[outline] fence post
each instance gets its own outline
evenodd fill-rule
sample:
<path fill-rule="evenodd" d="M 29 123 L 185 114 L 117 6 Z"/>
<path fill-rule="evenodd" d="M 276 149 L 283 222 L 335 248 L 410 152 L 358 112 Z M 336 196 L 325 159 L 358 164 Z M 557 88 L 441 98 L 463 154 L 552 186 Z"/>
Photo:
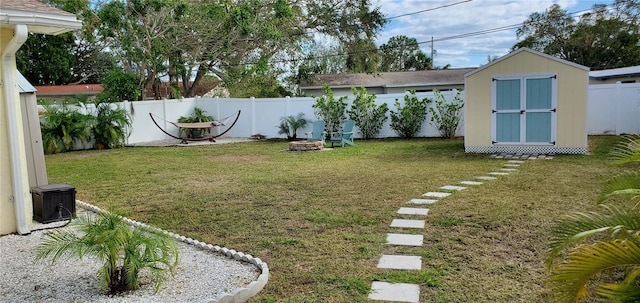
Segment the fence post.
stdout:
<path fill-rule="evenodd" d="M 256 118 L 255 111 L 255 97 L 251 97 L 250 99 L 251 103 L 251 132 L 250 136 L 254 134 L 256 134 L 255 127 L 255 116 Z"/>
<path fill-rule="evenodd" d="M 284 115 L 285 117 L 289 115 L 290 98 L 289 96 L 285 96 L 285 115 Z"/>
<path fill-rule="evenodd" d="M 128 100 L 123 100 L 121 103 L 128 116 L 131 117 L 131 124 L 133 121 L 133 115 L 131 110 L 130 103 Z M 130 131 L 129 126 L 126 126 L 125 124 L 125 133 L 129 133 Z M 129 142 L 129 136 L 126 136 L 125 141 L 125 142 L 128 146 Z"/>
<path fill-rule="evenodd" d="M 622 116 L 621 110 L 623 110 L 621 107 L 621 93 L 622 85 L 621 81 L 616 81 L 614 100 L 616 108 L 616 119 L 614 120 L 615 126 L 615 133 L 616 135 L 620 135 L 620 123 L 622 120 Z"/>
<path fill-rule="evenodd" d="M 163 122 L 163 126 L 165 130 L 166 130 L 168 126 L 167 123 L 167 117 L 166 104 L 167 100 L 168 99 L 164 98 L 162 100 L 162 106 Z M 168 137 L 169 136 L 165 134 L 164 136 L 166 140 Z"/>

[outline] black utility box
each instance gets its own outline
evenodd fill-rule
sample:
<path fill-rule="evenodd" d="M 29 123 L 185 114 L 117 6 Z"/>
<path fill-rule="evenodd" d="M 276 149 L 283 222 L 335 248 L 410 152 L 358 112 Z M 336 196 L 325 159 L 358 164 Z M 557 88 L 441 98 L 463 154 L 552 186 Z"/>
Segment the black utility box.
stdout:
<path fill-rule="evenodd" d="M 75 192 L 76 194 L 75 187 L 65 184 L 51 184 L 31 188 L 33 204 L 33 219 L 41 223 L 47 223 L 71 219 L 76 214 Z"/>

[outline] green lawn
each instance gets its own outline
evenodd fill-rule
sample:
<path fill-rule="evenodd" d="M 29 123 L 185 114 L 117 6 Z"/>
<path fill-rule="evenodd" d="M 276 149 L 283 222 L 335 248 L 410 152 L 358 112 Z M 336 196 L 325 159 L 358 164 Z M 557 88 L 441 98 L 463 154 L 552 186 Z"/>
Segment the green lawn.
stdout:
<path fill-rule="evenodd" d="M 590 137 L 591 155 L 558 155 L 552 160 L 529 160 L 515 173 L 463 191 L 431 205 L 425 229 L 401 231 L 424 234 L 424 245 L 419 248 L 400 248 L 384 245 L 386 234 L 400 231 L 389 226 L 392 219 L 412 217 L 396 215 L 396 210 L 424 193 L 500 169 L 506 160 L 492 159 L 485 155 L 464 154 L 463 140 L 437 140 L 433 139 L 356 141 L 357 146 L 318 152 L 298 153 L 284 152 L 288 144 L 283 141 L 265 141 L 233 144 L 183 147 L 142 147 L 48 155 L 46 159 L 50 183 L 66 183 L 77 187 L 77 198 L 104 208 L 112 208 L 130 217 L 189 237 L 251 254 L 267 262 L 271 271 L 269 283 L 251 302 L 366 302 L 372 280 L 421 284 L 421 302 L 548 302 L 545 286 L 544 254 L 547 247 L 546 239 L 554 219 L 574 211 L 594 210 L 603 181 L 615 173 L 606 154 L 616 137 Z M 375 267 L 381 254 L 409 254 L 423 256 L 422 271 L 379 270 Z"/>

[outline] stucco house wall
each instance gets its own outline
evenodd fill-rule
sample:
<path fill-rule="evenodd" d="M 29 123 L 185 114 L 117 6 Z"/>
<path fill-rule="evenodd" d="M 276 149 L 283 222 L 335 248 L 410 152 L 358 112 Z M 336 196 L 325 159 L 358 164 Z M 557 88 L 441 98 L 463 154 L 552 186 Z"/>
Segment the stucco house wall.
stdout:
<path fill-rule="evenodd" d="M 588 79 L 588 68 L 571 62 L 566 61 L 529 49 L 523 48 L 509 54 L 498 60 L 465 75 L 466 100 L 465 105 L 466 110 L 465 121 L 465 151 L 470 152 L 486 153 L 495 152 L 563 153 L 586 153 L 587 145 L 586 114 Z M 543 144 L 520 143 L 516 144 L 504 144 L 495 141 L 495 119 L 492 101 L 495 105 L 495 79 L 502 77 L 520 76 L 522 75 L 554 78 L 554 94 L 557 110 L 553 114 L 552 131 L 553 143 Z"/>
<path fill-rule="evenodd" d="M 3 84 L 0 88 L 0 234 L 14 233 L 27 234 L 31 232 L 32 219 L 33 215 L 28 163 L 29 153 L 25 145 L 25 131 L 22 118 L 25 105 L 21 102 L 18 75 L 15 62 L 15 53 L 26 40 L 30 33 L 37 33 L 55 35 L 81 28 L 82 24 L 78 21 L 74 15 L 52 7 L 35 0 L 23 0 L 19 1 L 0 1 L 0 51 L 2 55 L 0 67 L 0 80 Z"/>

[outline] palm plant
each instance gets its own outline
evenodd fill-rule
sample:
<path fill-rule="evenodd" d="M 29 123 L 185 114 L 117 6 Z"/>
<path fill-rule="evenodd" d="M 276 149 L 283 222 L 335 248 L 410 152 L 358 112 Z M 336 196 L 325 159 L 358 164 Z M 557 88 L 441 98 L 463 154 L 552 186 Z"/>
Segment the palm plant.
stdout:
<path fill-rule="evenodd" d="M 129 134 L 128 129 L 131 125 L 131 120 L 128 112 L 124 109 L 118 108 L 114 108 L 112 104 L 107 102 L 98 102 L 96 105 L 95 119 L 92 131 L 95 141 L 95 147 L 99 149 L 106 148 L 115 148 L 124 146 L 125 140 Z"/>
<path fill-rule="evenodd" d="M 281 118 L 281 122 L 278 127 L 279 129 L 278 134 L 285 134 L 289 141 L 297 139 L 297 130 L 307 125 L 308 121 L 304 117 L 304 113 L 298 113 L 297 117 L 292 115 Z"/>
<path fill-rule="evenodd" d="M 207 122 L 214 121 L 214 117 L 206 114 L 206 111 L 202 110 L 201 108 L 195 107 L 194 111 L 191 115 L 186 117 L 182 116 L 178 119 L 177 123 L 192 123 Z M 195 129 L 191 128 L 181 128 L 179 131 L 179 135 L 182 136 L 183 132 L 189 138 L 200 138 L 204 136 L 204 134 L 208 134 L 210 132 L 210 128 Z"/>
<path fill-rule="evenodd" d="M 45 110 L 41 123 L 41 131 L 43 139 L 43 146 L 46 153 L 51 154 L 73 150 L 74 143 L 78 140 L 86 144 L 91 138 L 91 126 L 93 122 L 93 117 L 79 112 L 78 109 L 65 102 L 60 106 L 48 104 L 44 104 Z"/>
<path fill-rule="evenodd" d="M 155 283 L 155 291 L 157 292 L 163 281 L 167 270 L 172 272 L 178 261 L 177 243 L 164 234 L 148 233 L 138 228 L 133 228 L 124 222 L 121 216 L 110 213 L 101 213 L 94 216 L 84 216 L 78 218 L 70 223 L 77 228 L 78 233 L 68 230 L 57 230 L 44 234 L 43 242 L 36 248 L 36 260 L 50 258 L 53 264 L 60 258 L 92 256 L 101 259 L 104 263 L 98 274 L 102 287 L 112 293 L 117 293 L 129 290 L 133 290 L 139 287 L 139 274 L 144 270 L 148 272 Z"/>
<path fill-rule="evenodd" d="M 551 288 L 557 302 L 638 302 L 640 298 L 640 220 L 640 213 L 637 208 L 628 206 L 624 208 L 603 205 L 605 212 L 576 213 L 561 219 L 552 233 L 546 267 L 551 271 L 550 282 Z M 637 197 L 640 193 L 640 177 L 638 173 L 626 172 L 611 179 L 606 183 L 604 192 L 599 201 L 604 201 L 614 195 L 631 194 Z M 637 137 L 629 137 L 613 148 L 611 153 L 615 161 L 615 165 L 631 164 L 640 162 L 640 145 Z"/>

